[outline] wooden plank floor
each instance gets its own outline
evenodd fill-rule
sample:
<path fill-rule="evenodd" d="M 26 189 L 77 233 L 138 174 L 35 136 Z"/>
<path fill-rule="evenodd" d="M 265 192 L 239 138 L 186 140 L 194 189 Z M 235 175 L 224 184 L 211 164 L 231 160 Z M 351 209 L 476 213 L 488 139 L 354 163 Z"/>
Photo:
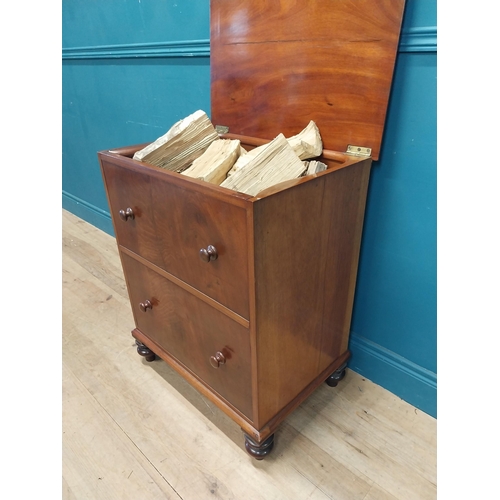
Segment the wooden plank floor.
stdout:
<path fill-rule="evenodd" d="M 242 433 L 238 426 L 192 388 L 163 361 L 148 363 L 138 355 L 131 334 L 133 319 L 114 238 L 63 210 L 63 499 L 139 500 L 162 499 L 202 500 L 212 498 L 246 500 L 260 499 L 313 500 L 328 499 L 343 500 L 436 499 L 436 420 L 411 406 L 392 394 L 350 370 L 336 389 L 323 385 L 283 423 L 275 435 L 275 450 L 261 463 L 250 458 L 244 450 Z"/>

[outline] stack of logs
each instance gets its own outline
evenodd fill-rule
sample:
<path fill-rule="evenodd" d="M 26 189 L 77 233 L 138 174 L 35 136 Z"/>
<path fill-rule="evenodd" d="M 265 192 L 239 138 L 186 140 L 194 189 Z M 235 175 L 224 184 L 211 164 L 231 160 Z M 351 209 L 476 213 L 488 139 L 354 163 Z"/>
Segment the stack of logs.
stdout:
<path fill-rule="evenodd" d="M 239 140 L 225 139 L 220 138 L 215 128 L 204 111 L 199 110 L 174 124 L 168 132 L 143 149 L 135 153 L 134 159 L 244 193 L 255 196 L 260 192 L 281 182 L 323 171 L 328 167 L 323 163 L 314 159 L 322 154 L 322 141 L 318 128 L 314 122 L 310 121 L 306 128 L 293 137 L 286 138 L 281 133 L 272 141 L 248 151 L 242 147 Z"/>

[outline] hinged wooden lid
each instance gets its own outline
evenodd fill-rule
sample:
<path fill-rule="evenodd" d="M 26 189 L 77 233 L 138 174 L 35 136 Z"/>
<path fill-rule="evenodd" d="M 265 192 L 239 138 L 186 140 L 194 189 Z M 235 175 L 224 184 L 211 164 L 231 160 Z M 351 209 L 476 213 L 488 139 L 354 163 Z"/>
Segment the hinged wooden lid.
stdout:
<path fill-rule="evenodd" d="M 271 140 L 280 133 L 290 136 L 300 132 L 313 119 L 320 129 L 325 149 L 344 152 L 349 144 L 371 148 L 374 160 L 379 156 L 402 19 L 405 0 L 211 0 L 211 117 L 214 124 L 230 127 L 229 132 Z"/>

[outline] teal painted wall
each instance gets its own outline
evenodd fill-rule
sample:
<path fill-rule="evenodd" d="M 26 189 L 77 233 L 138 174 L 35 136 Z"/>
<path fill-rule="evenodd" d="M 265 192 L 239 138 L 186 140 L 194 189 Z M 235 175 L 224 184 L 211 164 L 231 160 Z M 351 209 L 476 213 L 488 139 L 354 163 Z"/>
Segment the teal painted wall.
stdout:
<path fill-rule="evenodd" d="M 351 332 L 351 352 L 350 367 L 431 415 L 436 416 L 436 70 L 437 41 L 436 24 L 436 0 L 408 0 L 380 160 L 374 164 L 369 190 Z M 96 154 L 100 150 L 155 140 L 176 121 L 197 109 L 210 110 L 209 3 L 196 0 L 106 0 L 62 0 L 62 85 L 63 207 L 112 235 L 113 230 Z"/>
<path fill-rule="evenodd" d="M 437 417 L 437 254 L 437 175 L 436 171 L 437 143 L 436 109 L 437 105 L 437 61 L 436 0 L 407 1 L 402 36 L 397 60 L 380 161 L 374 163 L 369 188 L 357 285 L 351 330 L 351 349 L 353 356 L 348 366 L 430 414 Z"/>
<path fill-rule="evenodd" d="M 209 9 L 209 3 L 198 0 L 141 0 L 62 0 L 62 31 L 63 49 L 62 72 L 62 135 L 63 157 L 62 165 L 63 207 L 111 234 L 113 230 L 96 154 L 100 150 L 154 140 L 165 132 L 173 123 L 198 109 L 210 110 Z"/>

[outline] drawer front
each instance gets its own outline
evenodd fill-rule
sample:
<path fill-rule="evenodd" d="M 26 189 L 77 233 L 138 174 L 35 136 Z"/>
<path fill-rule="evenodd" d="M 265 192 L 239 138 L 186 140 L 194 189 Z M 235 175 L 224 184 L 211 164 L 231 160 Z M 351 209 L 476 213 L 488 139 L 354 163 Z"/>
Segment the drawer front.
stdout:
<path fill-rule="evenodd" d="M 122 252 L 121 256 L 133 311 L 137 327 L 148 337 L 156 342 L 251 420 L 252 414 L 250 356 L 250 339 L 248 330 L 160 275 L 146 267 Z M 225 362 L 215 369 L 211 363 L 211 356 L 217 357 L 218 351 L 224 355 Z"/>
<path fill-rule="evenodd" d="M 245 318 L 249 319 L 246 210 L 216 198 L 209 194 L 184 189 L 161 179 L 103 162 L 103 169 L 118 242 L 134 252 L 209 296 Z M 125 216 L 128 208 L 132 210 L 134 218 Z M 204 250 L 208 262 L 200 257 L 200 250 Z M 216 255 L 211 256 L 210 247 L 215 248 Z M 120 210 L 125 219 L 120 218 Z"/>
<path fill-rule="evenodd" d="M 150 185 L 152 180 L 149 176 L 136 172 L 126 170 L 103 162 L 103 171 L 109 202 L 111 214 L 113 220 L 118 243 L 145 257 L 150 261 L 158 265 L 163 262 L 155 234 L 153 207 L 151 201 L 151 189 Z M 128 214 L 131 209 L 132 215 Z"/>

